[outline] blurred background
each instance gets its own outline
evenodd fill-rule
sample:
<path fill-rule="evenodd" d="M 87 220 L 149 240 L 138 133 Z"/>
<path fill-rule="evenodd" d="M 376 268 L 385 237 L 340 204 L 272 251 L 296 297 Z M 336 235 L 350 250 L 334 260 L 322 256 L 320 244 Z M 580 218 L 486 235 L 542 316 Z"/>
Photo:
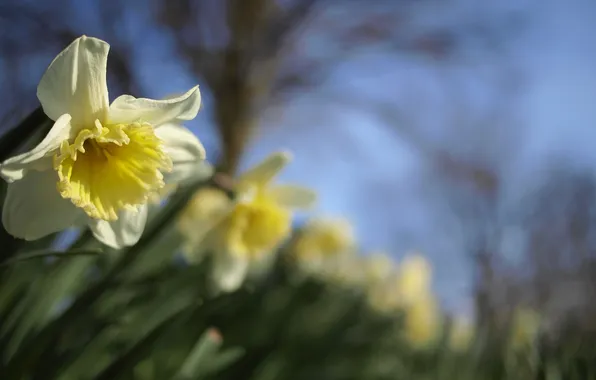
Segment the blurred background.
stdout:
<path fill-rule="evenodd" d="M 596 4 L 587 0 L 478 2 L 471 0 L 150 0 L 107 1 L 59 0 L 50 1 L 1 0 L 0 5 L 0 132 L 7 130 L 37 107 L 35 88 L 50 60 L 75 38 L 83 34 L 102 38 L 112 45 L 108 63 L 110 98 L 126 93 L 155 99 L 179 93 L 198 82 L 203 95 L 203 109 L 189 125 L 205 145 L 209 160 L 227 174 L 252 166 L 272 151 L 289 148 L 296 157 L 280 179 L 312 188 L 319 194 L 318 213 L 343 216 L 352 221 L 362 251 L 385 250 L 398 259 L 410 251 L 424 252 L 434 268 L 434 289 L 443 307 L 454 314 L 479 317 L 507 313 L 520 303 L 549 315 L 551 321 L 573 320 L 573 325 L 595 331 L 596 309 L 592 301 L 596 292 L 596 152 L 595 148 L 596 96 Z"/>

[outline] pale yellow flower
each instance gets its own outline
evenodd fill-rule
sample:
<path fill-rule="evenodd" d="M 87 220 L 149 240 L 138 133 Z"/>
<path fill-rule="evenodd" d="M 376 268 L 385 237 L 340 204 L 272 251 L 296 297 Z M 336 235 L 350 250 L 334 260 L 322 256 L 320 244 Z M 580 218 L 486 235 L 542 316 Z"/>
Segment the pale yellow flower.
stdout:
<path fill-rule="evenodd" d="M 38 85 L 37 95 L 45 113 L 55 123 L 43 141 L 30 151 L 8 159 L 0 165 L 0 175 L 9 183 L 2 216 L 3 225 L 11 235 L 27 240 L 34 240 L 73 226 L 88 225 L 97 239 L 107 245 L 117 248 L 136 244 L 146 224 L 148 200 L 168 183 L 177 183 L 196 175 L 195 167 L 206 155 L 198 139 L 189 131 L 181 126 L 182 122 L 193 119 L 199 110 L 201 97 L 197 86 L 180 96 L 166 100 L 154 100 L 122 95 L 109 104 L 106 77 L 106 70 L 109 45 L 99 39 L 82 36 L 74 41 L 53 60 Z"/>
<path fill-rule="evenodd" d="M 363 265 L 367 280 L 369 302 L 374 309 L 384 313 L 391 313 L 397 310 L 404 310 L 423 299 L 427 299 L 432 295 L 431 284 L 431 271 L 430 266 L 424 257 L 419 254 L 408 255 L 397 268 L 393 261 L 387 254 L 377 254 L 370 258 L 369 265 Z"/>
<path fill-rule="evenodd" d="M 362 280 L 364 289 L 367 293 L 368 301 L 372 308 L 384 313 L 388 313 L 395 312 L 400 305 L 399 300 L 399 294 L 396 285 L 397 283 L 395 273 L 396 266 L 394 260 L 385 252 L 372 252 L 362 258 L 362 261 L 359 269 L 362 273 Z"/>
<path fill-rule="evenodd" d="M 273 153 L 263 161 L 238 177 L 235 187 L 236 199 L 223 212 L 205 240 L 207 246 L 215 252 L 213 277 L 221 289 L 229 291 L 236 289 L 243 281 L 251 263 L 263 259 L 280 245 L 291 234 L 293 209 L 307 209 L 314 203 L 316 196 L 311 190 L 291 185 L 276 185 L 272 183 L 275 177 L 292 158 L 287 152 Z"/>
<path fill-rule="evenodd" d="M 318 217 L 307 222 L 298 235 L 291 248 L 292 255 L 296 263 L 304 270 L 313 274 L 322 274 L 330 276 L 342 281 L 339 277 L 351 275 L 344 272 L 351 269 L 351 263 L 341 257 L 352 252 L 355 245 L 355 239 L 352 226 L 347 220 L 339 218 Z"/>
<path fill-rule="evenodd" d="M 442 323 L 442 317 L 435 299 L 432 295 L 428 294 L 418 299 L 404 310 L 404 332 L 406 337 L 409 342 L 416 346 L 424 346 L 435 341 L 438 337 Z"/>
<path fill-rule="evenodd" d="M 368 283 L 366 290 L 367 300 L 370 307 L 378 312 L 385 314 L 391 314 L 397 312 L 402 305 L 399 301 L 397 290 L 394 286 L 394 282 L 389 280 L 383 280 L 383 281 Z"/>
<path fill-rule="evenodd" d="M 364 269 L 367 279 L 370 284 L 375 284 L 389 279 L 396 269 L 394 261 L 386 252 L 371 252 L 365 257 L 364 264 Z"/>
<path fill-rule="evenodd" d="M 320 261 L 314 260 L 307 261 L 300 264 L 308 274 L 319 276 L 332 283 L 346 287 L 361 288 L 365 282 L 365 276 L 362 270 L 363 262 L 362 257 L 352 254 L 345 254 L 324 258 Z"/>
<path fill-rule="evenodd" d="M 453 320 L 453 322 L 450 327 L 448 339 L 449 346 L 452 350 L 457 351 L 463 351 L 467 350 L 474 337 L 475 331 L 474 326 L 472 322 L 466 319 L 460 317 Z"/>
<path fill-rule="evenodd" d="M 419 299 L 425 297 L 431 290 L 432 270 L 430 264 L 422 255 L 416 253 L 407 256 L 399 265 L 395 287 L 396 285 L 397 296 L 404 305 L 408 305 L 415 302 Z"/>
<path fill-rule="evenodd" d="M 535 341 L 541 328 L 541 318 L 539 314 L 533 310 L 521 307 L 515 311 L 512 320 L 511 333 L 510 337 L 512 346 L 519 348 L 530 347 Z"/>

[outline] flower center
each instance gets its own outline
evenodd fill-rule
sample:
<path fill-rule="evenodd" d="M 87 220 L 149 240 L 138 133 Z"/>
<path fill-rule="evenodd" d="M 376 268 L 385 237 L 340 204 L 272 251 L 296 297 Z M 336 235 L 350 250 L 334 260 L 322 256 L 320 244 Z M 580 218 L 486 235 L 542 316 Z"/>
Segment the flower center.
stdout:
<path fill-rule="evenodd" d="M 81 130 L 71 144 L 67 141 L 63 141 L 59 151 L 54 157 L 54 166 L 59 178 L 57 188 L 63 198 L 71 200 L 74 205 L 81 208 L 92 218 L 114 221 L 118 219 L 118 211 L 125 208 L 134 209 L 139 205 L 146 203 L 149 198 L 164 186 L 162 171 L 171 171 L 172 163 L 168 155 L 164 152 L 162 142 L 155 134 L 152 125 L 145 123 L 120 124 L 104 126 L 97 120 L 94 128 Z"/>
<path fill-rule="evenodd" d="M 236 205 L 228 219 L 225 227 L 226 235 L 226 241 L 230 249 L 241 254 L 247 254 L 254 257 L 264 254 L 275 248 L 284 239 L 289 235 L 291 228 L 291 216 L 290 212 L 277 204 L 277 203 L 263 195 L 257 195 L 253 200 Z"/>

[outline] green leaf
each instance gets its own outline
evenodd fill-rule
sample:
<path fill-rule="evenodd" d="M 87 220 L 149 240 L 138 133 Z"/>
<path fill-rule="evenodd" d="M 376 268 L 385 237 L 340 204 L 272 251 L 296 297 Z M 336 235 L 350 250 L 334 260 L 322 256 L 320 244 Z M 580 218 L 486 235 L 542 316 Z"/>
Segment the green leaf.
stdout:
<path fill-rule="evenodd" d="M 0 137 L 0 161 L 3 161 L 15 154 L 25 141 L 38 130 L 45 127 L 46 128 L 50 127 L 53 123 L 44 113 L 42 108 L 40 106 L 35 110 L 17 126 L 10 130 Z"/>
<path fill-rule="evenodd" d="M 142 361 L 151 350 L 156 342 L 167 330 L 170 326 L 171 322 L 181 315 L 184 311 L 178 311 L 162 322 L 135 344 L 125 353 L 116 359 L 105 369 L 101 373 L 94 377 L 94 380 L 114 380 L 122 378 L 131 371 L 132 371 L 137 364 Z"/>
<path fill-rule="evenodd" d="M 15 127 L 4 134 L 0 138 L 0 161 L 3 161 L 20 152 L 25 145 L 35 145 L 45 134 L 51 127 L 54 123 L 44 113 L 41 107 L 39 107 Z M 25 244 L 24 240 L 14 238 L 6 232 L 4 228 L 0 228 L 0 246 L 2 249 L 0 252 L 0 261 L 8 259 Z M 1 204 L 3 204 L 6 188 L 4 181 L 0 181 L 0 190 Z"/>
<path fill-rule="evenodd" d="M 81 250 L 61 251 L 41 250 L 37 251 L 27 252 L 20 254 L 0 264 L 0 266 L 6 266 L 34 259 L 56 258 L 58 259 L 81 256 L 94 256 L 102 253 L 102 249 L 79 249 Z"/>
<path fill-rule="evenodd" d="M 197 377 L 215 374 L 230 366 L 231 366 L 245 355 L 246 351 L 245 349 L 238 347 L 232 348 L 219 352 L 211 361 L 207 362 L 208 361 L 203 362 L 201 367 L 196 371 Z"/>
<path fill-rule="evenodd" d="M 195 379 L 199 378 L 202 368 L 207 367 L 208 363 L 213 361 L 219 347 L 221 346 L 222 340 L 220 333 L 215 329 L 211 328 L 206 331 L 199 339 L 188 355 L 183 364 L 175 379 L 180 380 Z"/>
<path fill-rule="evenodd" d="M 175 223 L 171 223 L 165 226 L 163 230 L 159 231 L 153 244 L 149 246 L 141 252 L 137 258 L 129 267 L 123 276 L 129 279 L 139 278 L 145 276 L 156 273 L 171 263 L 180 245 L 181 238 L 176 229 Z"/>
<path fill-rule="evenodd" d="M 13 330 L 5 354 L 5 360 L 9 359 L 6 372 L 17 378 L 22 378 L 24 373 L 32 366 L 36 359 L 53 341 L 63 328 L 69 324 L 73 317 L 73 313 L 68 313 L 72 306 L 65 312 L 54 317 L 55 307 L 76 292 L 77 286 L 84 282 L 85 276 L 95 257 L 79 256 L 69 260 L 59 261 L 48 266 L 41 276 L 33 280 L 22 302 L 25 306 L 21 308 L 19 313 L 12 313 L 3 327 L 3 332 L 7 329 Z M 77 315 L 83 314 L 77 310 Z M 52 322 L 48 323 L 52 318 L 55 318 Z"/>

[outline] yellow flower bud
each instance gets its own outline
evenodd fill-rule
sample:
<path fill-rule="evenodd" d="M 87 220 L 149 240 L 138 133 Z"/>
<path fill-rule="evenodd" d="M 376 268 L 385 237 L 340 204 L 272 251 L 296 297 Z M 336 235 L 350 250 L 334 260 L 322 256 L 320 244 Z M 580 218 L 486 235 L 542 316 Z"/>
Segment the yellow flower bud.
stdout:
<path fill-rule="evenodd" d="M 429 294 L 417 300 L 405 310 L 405 318 L 404 322 L 405 336 L 409 342 L 416 346 L 424 346 L 436 340 L 441 326 L 441 316 L 435 299 Z"/>
<path fill-rule="evenodd" d="M 414 303 L 419 299 L 424 297 L 429 292 L 431 288 L 432 270 L 429 262 L 421 254 L 414 254 L 408 256 L 404 259 L 399 267 L 395 285 L 398 296 L 404 305 L 408 305 Z"/>

